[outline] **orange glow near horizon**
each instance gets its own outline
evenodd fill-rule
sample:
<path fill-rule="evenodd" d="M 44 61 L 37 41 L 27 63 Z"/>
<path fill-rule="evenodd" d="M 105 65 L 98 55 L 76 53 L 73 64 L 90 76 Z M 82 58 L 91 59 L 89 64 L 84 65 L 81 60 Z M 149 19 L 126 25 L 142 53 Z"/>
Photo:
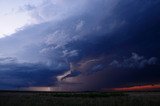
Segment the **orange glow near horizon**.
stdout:
<path fill-rule="evenodd" d="M 160 90 L 160 84 L 156 85 L 149 85 L 135 86 L 130 87 L 116 88 L 111 89 L 114 91 L 141 91 L 154 90 Z"/>

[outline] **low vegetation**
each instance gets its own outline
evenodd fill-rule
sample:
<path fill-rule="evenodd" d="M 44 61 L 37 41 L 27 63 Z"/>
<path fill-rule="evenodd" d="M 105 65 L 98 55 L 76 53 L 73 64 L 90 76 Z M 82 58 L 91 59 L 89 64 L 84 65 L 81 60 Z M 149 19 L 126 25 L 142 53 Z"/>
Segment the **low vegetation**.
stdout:
<path fill-rule="evenodd" d="M 160 92 L 110 92 L 106 93 L 102 92 L 87 92 L 79 93 L 81 92 L 76 93 L 72 92 L 68 93 L 64 92 L 59 93 L 49 92 L 7 92 L 1 91 L 0 94 L 0 106 L 160 106 Z"/>

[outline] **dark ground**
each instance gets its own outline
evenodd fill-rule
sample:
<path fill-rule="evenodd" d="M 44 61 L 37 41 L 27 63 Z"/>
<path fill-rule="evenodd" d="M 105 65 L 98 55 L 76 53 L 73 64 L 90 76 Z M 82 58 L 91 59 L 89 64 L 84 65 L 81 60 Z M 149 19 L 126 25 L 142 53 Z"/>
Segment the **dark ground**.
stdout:
<path fill-rule="evenodd" d="M 0 106 L 160 106 L 160 92 L 104 92 L 92 92 L 74 93 L 70 93 L 46 92 L 19 92 L 13 91 L 15 92 L 4 91 L 0 91 Z"/>

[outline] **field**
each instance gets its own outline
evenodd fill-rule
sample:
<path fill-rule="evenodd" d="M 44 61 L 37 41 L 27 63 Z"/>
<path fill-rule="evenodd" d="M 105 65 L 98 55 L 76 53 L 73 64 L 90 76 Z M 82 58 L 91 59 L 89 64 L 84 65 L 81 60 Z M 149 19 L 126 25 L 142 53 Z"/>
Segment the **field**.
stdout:
<path fill-rule="evenodd" d="M 63 92 L 60 93 L 56 92 L 17 92 L 15 91 L 11 92 L 5 91 L 1 91 L 0 94 L 0 106 L 160 106 L 160 92 L 104 92 L 76 92 L 78 93 L 70 92 L 71 93 Z"/>

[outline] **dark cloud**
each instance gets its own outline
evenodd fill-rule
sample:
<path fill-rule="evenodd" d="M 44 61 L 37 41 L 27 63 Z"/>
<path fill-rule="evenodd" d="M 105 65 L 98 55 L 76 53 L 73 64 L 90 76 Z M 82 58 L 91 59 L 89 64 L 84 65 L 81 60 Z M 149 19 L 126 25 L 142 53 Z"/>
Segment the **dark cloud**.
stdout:
<path fill-rule="evenodd" d="M 7 57 L 9 58 L 0 58 L 0 80 L 0 84 L 1 82 L 0 89 L 6 88 L 4 89 L 17 89 L 17 90 L 23 87 L 36 86 L 47 86 L 56 85 L 57 80 L 56 77 L 57 75 L 62 74 L 63 70 L 52 70 L 50 69 L 46 66 L 40 63 L 20 63 L 16 61 L 12 61 L 16 59 L 11 58 Z"/>
<path fill-rule="evenodd" d="M 137 54 L 136 53 L 132 53 L 132 56 L 130 58 L 126 59 L 125 59 L 121 62 L 117 62 L 119 61 L 115 60 L 109 64 L 114 67 L 132 68 L 143 68 L 147 65 L 152 65 L 156 64 L 157 60 L 157 58 L 155 57 L 151 57 L 150 59 L 146 59 L 142 56 L 140 56 Z"/>
<path fill-rule="evenodd" d="M 127 57 L 121 60 L 121 59 L 117 61 L 115 60 L 111 60 L 115 57 L 109 58 L 105 58 L 94 60 L 87 60 L 80 62 L 78 66 L 74 65 L 74 70 L 79 70 L 80 72 L 80 74 L 72 76 L 70 76 L 70 73 L 66 74 L 60 75 L 60 77 L 63 76 L 62 78 L 64 77 L 63 81 L 59 81 L 59 86 L 61 85 L 62 87 L 62 84 L 64 88 L 61 89 L 65 90 L 68 86 L 70 86 L 70 89 L 75 90 L 74 87 L 74 85 L 69 85 L 72 81 L 72 83 L 76 83 L 79 84 L 79 88 L 75 89 L 78 90 L 100 90 L 103 88 L 112 88 L 117 87 L 130 86 L 148 84 L 154 84 L 159 83 L 160 80 L 159 79 L 160 71 L 159 73 L 160 66 L 158 61 L 156 58 L 152 57 L 148 59 L 135 53 L 132 53 L 131 57 Z M 65 82 L 65 84 L 64 84 L 61 82 Z M 66 84 L 67 82 L 68 84 L 67 86 Z M 152 61 L 151 63 L 149 62 Z"/>
<path fill-rule="evenodd" d="M 159 15 L 160 11 L 160 0 L 143 0 L 139 1 L 131 0 L 126 0 L 122 1 L 118 0 L 94 0 L 91 2 L 84 0 L 72 1 L 74 0 L 66 1 L 62 0 L 62 1 L 49 0 L 41 5 L 34 8 L 31 12 L 31 17 L 39 24 L 24 27 L 24 28 L 11 36 L 6 38 L 0 39 L 0 53 L 4 58 L 0 59 L 5 63 L 1 69 L 7 70 L 9 71 L 2 71 L 0 76 L 4 75 L 4 82 L 9 82 L 7 75 L 12 76 L 10 79 L 15 78 L 15 85 L 24 85 L 28 86 L 43 85 L 53 85 L 57 77 L 64 80 L 58 80 L 57 84 L 66 88 L 70 85 L 70 89 L 74 88 L 74 84 L 68 85 L 69 83 L 77 83 L 76 89 L 81 90 L 99 90 L 103 88 L 137 84 L 138 83 L 152 83 L 159 82 L 159 69 L 160 67 L 158 61 L 160 57 L 160 36 L 159 38 L 160 19 Z M 16 72 L 12 73 L 10 66 Z M 8 58 L 9 57 L 16 57 L 16 59 Z M 28 84 L 28 82 L 35 82 L 32 84 Z M 31 64 L 21 64 L 26 62 Z M 20 64 L 16 62 L 20 60 Z M 69 67 L 71 63 L 73 67 Z M 64 73 L 61 75 L 57 73 Z M 7 61 L 12 61 L 11 63 Z M 53 78 L 53 81 L 50 79 Z M 65 85 L 63 85 L 64 81 Z M 24 70 L 26 71 L 19 71 Z M 16 81 L 21 80 L 23 81 Z"/>

